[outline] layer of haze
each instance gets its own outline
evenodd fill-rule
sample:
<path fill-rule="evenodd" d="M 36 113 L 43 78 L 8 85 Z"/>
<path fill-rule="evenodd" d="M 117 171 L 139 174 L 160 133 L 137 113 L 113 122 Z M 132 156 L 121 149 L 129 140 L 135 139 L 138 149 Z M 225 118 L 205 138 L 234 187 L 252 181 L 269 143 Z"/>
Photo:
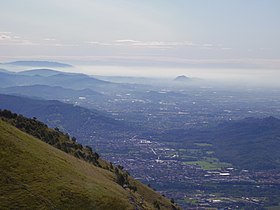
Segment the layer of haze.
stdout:
<path fill-rule="evenodd" d="M 189 74 L 195 76 L 213 78 L 252 78 L 256 81 L 263 79 L 272 81 L 279 76 L 280 64 L 280 29 L 279 25 L 280 17 L 280 1 L 276 0 L 227 0 L 86 0 L 24 0 L 12 0 L 8 1 L 0 0 L 0 58 L 1 62 L 19 60 L 52 60 L 83 64 L 78 70 L 92 74 L 103 74 L 138 76 L 173 76 L 177 74 Z M 86 69 L 86 65 L 93 66 Z"/>

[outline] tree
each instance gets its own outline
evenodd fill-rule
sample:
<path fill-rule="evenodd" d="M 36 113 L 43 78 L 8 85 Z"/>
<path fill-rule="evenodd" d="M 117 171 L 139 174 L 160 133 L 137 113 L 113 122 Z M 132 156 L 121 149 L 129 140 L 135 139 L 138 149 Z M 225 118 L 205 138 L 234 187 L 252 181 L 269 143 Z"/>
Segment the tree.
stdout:
<path fill-rule="evenodd" d="M 153 202 L 154 207 L 159 210 L 160 209 L 160 205 L 158 201 L 157 200 Z"/>
<path fill-rule="evenodd" d="M 110 169 L 113 169 L 114 168 L 112 162 L 110 162 Z"/>
<path fill-rule="evenodd" d="M 84 146 L 92 153 L 93 152 L 91 147 L 89 146 Z"/>
<path fill-rule="evenodd" d="M 134 192 L 138 191 L 137 190 L 137 187 L 135 186 L 130 186 L 129 188 Z"/>
<path fill-rule="evenodd" d="M 14 118 L 18 115 L 12 113 L 11 111 L 4 109 L 5 110 L 1 111 L 1 116 L 9 119 Z"/>
<path fill-rule="evenodd" d="M 125 182 L 125 178 L 124 178 L 123 174 L 119 173 L 117 175 L 117 180 L 116 181 L 119 185 L 124 186 Z"/>

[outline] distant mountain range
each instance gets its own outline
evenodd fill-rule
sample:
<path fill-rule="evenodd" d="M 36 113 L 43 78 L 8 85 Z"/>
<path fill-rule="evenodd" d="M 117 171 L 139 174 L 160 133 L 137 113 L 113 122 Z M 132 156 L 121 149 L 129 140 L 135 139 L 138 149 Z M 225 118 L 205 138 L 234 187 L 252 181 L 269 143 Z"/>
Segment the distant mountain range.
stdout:
<path fill-rule="evenodd" d="M 77 100 L 78 102 L 80 98 L 95 98 L 95 100 L 105 100 L 106 96 L 98 92 L 94 91 L 90 89 L 75 90 L 58 86 L 38 85 L 33 85 L 29 86 L 16 86 L 4 88 L 0 88 L 0 93 L 14 95 L 23 96 L 27 96 L 36 98 L 40 99 L 57 100 L 63 101 L 66 100 L 72 99 L 72 101 Z"/>
<path fill-rule="evenodd" d="M 34 69 L 30 70 L 27 70 L 18 72 L 17 74 L 21 75 L 30 76 L 43 76 L 47 77 L 48 76 L 52 76 L 63 73 L 63 72 L 57 70 L 49 69 Z M 64 73 L 67 74 L 69 73 Z"/>
<path fill-rule="evenodd" d="M 272 117 L 268 117 L 263 119 L 255 118 L 247 118 L 243 120 L 230 122 L 219 125 L 215 130 L 211 132 L 217 155 L 224 161 L 229 161 L 235 165 L 240 166 L 244 168 L 255 170 L 276 169 L 280 169 L 280 155 L 279 151 L 280 145 L 280 120 L 276 118 Z"/>
<path fill-rule="evenodd" d="M 0 73 L 11 73 L 5 69 L 0 69 Z"/>
<path fill-rule="evenodd" d="M 90 88 L 94 89 L 100 86 L 105 86 L 113 83 L 108 82 L 97 79 L 84 74 L 63 72 L 50 69 L 37 69 L 33 70 L 23 71 L 18 73 L 14 72 L 10 72 L 4 71 L 0 72 L 0 87 L 23 86 L 39 85 L 58 86 L 68 88 L 82 90 L 80 89 Z"/>
<path fill-rule="evenodd" d="M 116 137 L 119 134 L 123 135 L 128 132 L 134 128 L 124 122 L 118 121 L 113 118 L 109 115 L 107 113 L 91 109 L 91 110 L 81 107 L 70 104 L 68 104 L 53 100 L 37 100 L 25 97 L 14 96 L 8 95 L 0 94 L 0 109 L 8 109 L 12 111 L 17 113 L 22 114 L 28 117 L 35 117 L 45 123 L 51 127 L 58 127 L 62 130 L 76 136 L 82 140 L 88 140 L 89 136 L 96 139 L 103 139 Z"/>
<path fill-rule="evenodd" d="M 74 67 L 71 65 L 67 64 L 58 62 L 48 61 L 16 61 L 12 62 L 4 63 L 7 65 L 21 66 L 36 67 L 63 67 L 61 68 L 68 67 Z"/>

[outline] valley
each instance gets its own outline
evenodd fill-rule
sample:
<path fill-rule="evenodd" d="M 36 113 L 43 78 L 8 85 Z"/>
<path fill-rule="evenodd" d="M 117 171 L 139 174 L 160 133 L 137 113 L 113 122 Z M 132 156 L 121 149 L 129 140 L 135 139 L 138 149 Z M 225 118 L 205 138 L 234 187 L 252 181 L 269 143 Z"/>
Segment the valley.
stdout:
<path fill-rule="evenodd" d="M 1 1 L 0 14 L 0 203 L 0 210 L 88 210 L 280 210 L 280 41 L 280 1 L 244 0 L 177 0 L 172 1 L 150 0 L 93 0 L 70 1 L 66 0 L 25 0 Z"/>
<path fill-rule="evenodd" d="M 98 81 L 85 89 L 76 89 L 75 85 L 84 80 L 86 76 L 72 74 L 70 79 L 76 82 L 72 88 L 68 85 L 54 86 L 45 82 L 43 86 L 39 84 L 28 86 L 19 86 L 3 87 L 0 104 L 0 109 L 8 109 L 31 117 L 35 117 L 52 127 L 56 127 L 78 138 L 81 144 L 90 146 L 105 159 L 117 165 L 121 165 L 135 178 L 157 190 L 186 209 L 197 208 L 247 208 L 263 209 L 270 207 L 277 206 L 279 202 L 280 166 L 279 162 L 280 158 L 278 153 L 280 134 L 280 102 L 279 98 L 280 90 L 276 89 L 245 88 L 235 89 L 213 85 L 204 86 L 199 82 L 189 81 L 185 84 L 170 82 L 159 85 L 143 84 L 104 82 Z M 64 74 L 59 74 L 62 80 Z M 32 76 L 25 76 L 30 80 Z M 54 77 L 53 75 L 41 77 Z"/>

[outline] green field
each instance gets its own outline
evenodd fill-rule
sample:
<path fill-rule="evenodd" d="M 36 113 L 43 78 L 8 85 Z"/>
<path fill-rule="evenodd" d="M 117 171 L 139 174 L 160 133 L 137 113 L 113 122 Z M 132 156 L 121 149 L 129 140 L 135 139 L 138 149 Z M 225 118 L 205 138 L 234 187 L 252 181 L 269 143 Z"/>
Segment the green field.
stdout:
<path fill-rule="evenodd" d="M 204 158 L 204 160 L 194 161 L 183 162 L 186 164 L 199 166 L 201 168 L 205 170 L 221 170 L 223 168 L 230 167 L 231 165 L 231 164 L 223 162 L 221 162 L 216 158 Z"/>

